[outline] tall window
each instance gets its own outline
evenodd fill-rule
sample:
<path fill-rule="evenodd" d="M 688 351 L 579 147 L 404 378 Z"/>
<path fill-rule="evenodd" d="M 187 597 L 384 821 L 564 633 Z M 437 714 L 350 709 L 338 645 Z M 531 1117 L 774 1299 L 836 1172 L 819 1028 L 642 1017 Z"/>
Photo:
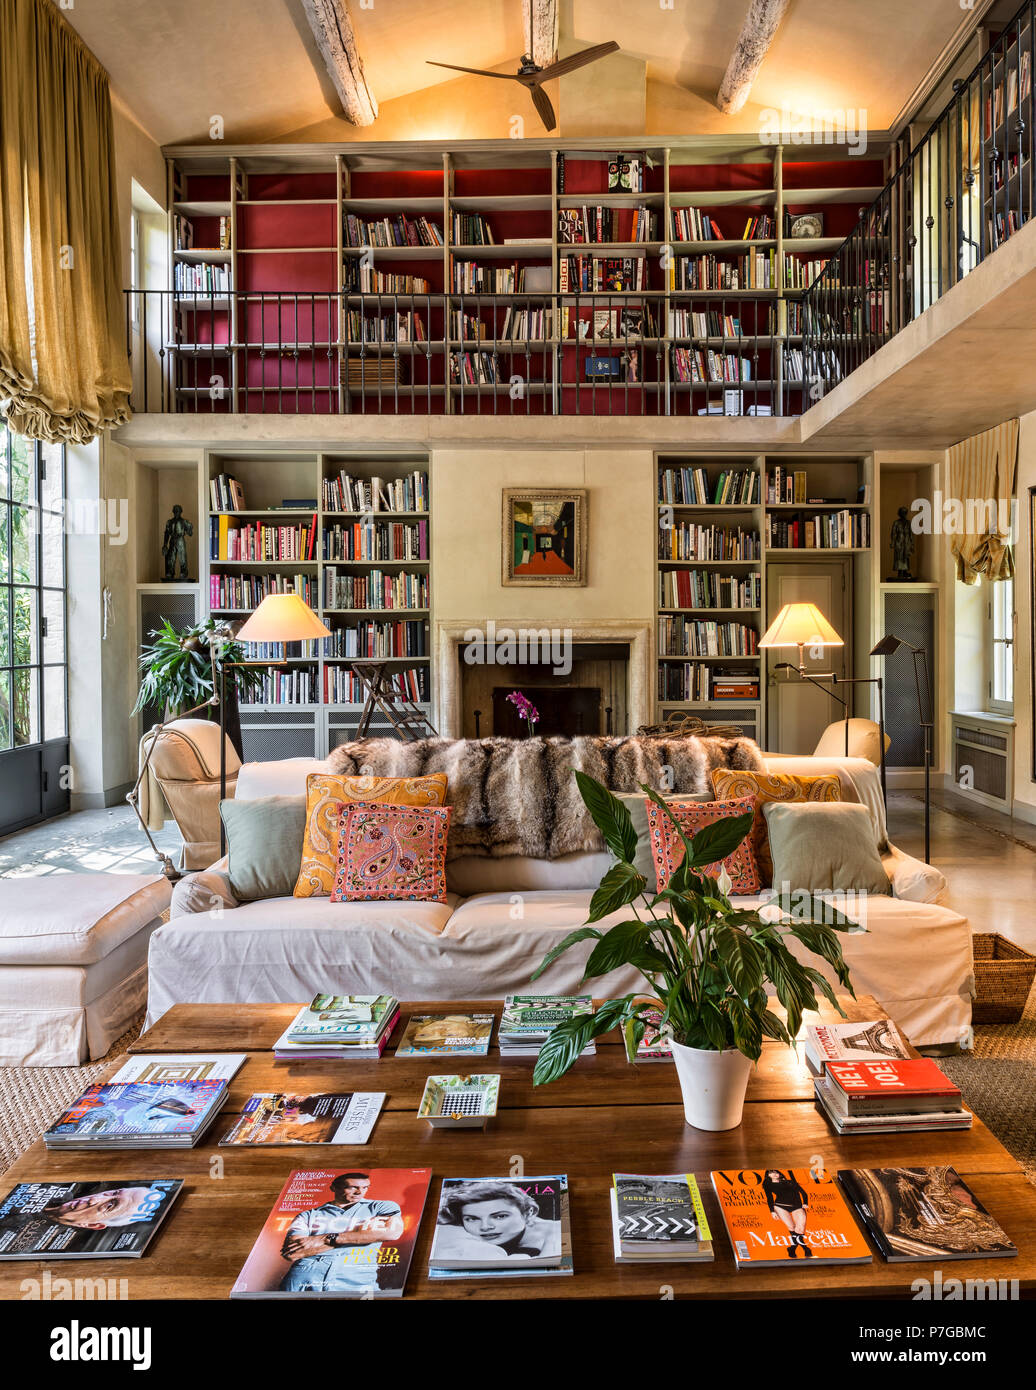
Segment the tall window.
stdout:
<path fill-rule="evenodd" d="M 1001 580 L 990 585 L 989 625 L 991 644 L 991 675 L 989 687 L 990 705 L 994 711 L 1013 711 L 1014 690 L 1013 686 L 1014 664 L 1013 650 L 1014 640 L 1014 615 L 1013 580 Z"/>
<path fill-rule="evenodd" d="M 67 685 L 65 625 L 65 537 L 62 508 L 64 496 L 64 447 L 22 439 L 5 429 L 0 430 L 0 761 L 4 752 L 67 737 Z"/>

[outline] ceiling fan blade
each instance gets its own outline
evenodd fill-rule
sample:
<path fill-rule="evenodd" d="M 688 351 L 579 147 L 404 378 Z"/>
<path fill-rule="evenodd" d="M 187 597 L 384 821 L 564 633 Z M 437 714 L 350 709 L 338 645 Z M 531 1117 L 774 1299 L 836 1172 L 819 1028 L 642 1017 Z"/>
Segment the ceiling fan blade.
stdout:
<path fill-rule="evenodd" d="M 617 42 L 611 41 L 590 47 L 568 57 L 559 60 L 543 69 L 535 75 L 536 84 L 558 78 L 619 50 L 620 46 Z"/>
<path fill-rule="evenodd" d="M 535 107 L 547 131 L 552 131 L 556 125 L 556 116 L 549 98 L 541 86 L 537 84 L 530 87 L 530 93 Z"/>
<path fill-rule="evenodd" d="M 438 62 L 431 60 L 426 60 L 427 64 L 441 67 L 470 74 L 507 80 L 518 80 L 514 74 L 506 74 L 488 70 L 483 70 Z"/>

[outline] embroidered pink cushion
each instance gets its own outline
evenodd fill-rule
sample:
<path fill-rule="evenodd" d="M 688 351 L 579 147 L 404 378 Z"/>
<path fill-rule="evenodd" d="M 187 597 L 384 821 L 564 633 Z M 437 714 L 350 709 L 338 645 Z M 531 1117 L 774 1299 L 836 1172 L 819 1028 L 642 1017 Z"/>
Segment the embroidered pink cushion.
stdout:
<path fill-rule="evenodd" d="M 684 857 L 684 846 L 672 824 L 655 803 L 648 801 L 647 811 L 651 851 L 656 873 L 657 891 L 661 892 Z M 707 802 L 671 801 L 666 803 L 690 838 L 700 829 L 721 819 L 739 816 L 755 810 L 756 798 L 742 798 Z M 732 882 L 731 896 L 761 893 L 762 883 L 759 868 L 751 847 L 750 837 L 746 837 L 734 852 L 723 861 L 706 866 L 702 872 L 711 877 L 717 877 L 721 867 L 725 868 Z"/>
<path fill-rule="evenodd" d="M 422 807 L 342 801 L 337 807 L 339 827 L 335 877 L 330 896 L 331 902 L 385 900 L 445 901 L 446 894 L 445 866 L 450 807 Z"/>

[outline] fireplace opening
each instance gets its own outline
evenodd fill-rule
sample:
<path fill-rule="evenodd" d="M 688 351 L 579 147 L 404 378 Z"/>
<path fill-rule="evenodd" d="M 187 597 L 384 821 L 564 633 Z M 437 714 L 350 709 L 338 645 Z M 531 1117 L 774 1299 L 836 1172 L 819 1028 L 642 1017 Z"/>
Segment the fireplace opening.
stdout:
<path fill-rule="evenodd" d="M 506 697 L 516 689 L 530 700 L 541 716 L 534 733 L 543 736 L 571 736 L 629 733 L 629 642 L 572 642 L 567 661 L 545 660 L 466 662 L 463 647 L 457 648 L 461 677 L 461 714 L 463 737 L 525 737 L 528 733 L 526 722 Z"/>

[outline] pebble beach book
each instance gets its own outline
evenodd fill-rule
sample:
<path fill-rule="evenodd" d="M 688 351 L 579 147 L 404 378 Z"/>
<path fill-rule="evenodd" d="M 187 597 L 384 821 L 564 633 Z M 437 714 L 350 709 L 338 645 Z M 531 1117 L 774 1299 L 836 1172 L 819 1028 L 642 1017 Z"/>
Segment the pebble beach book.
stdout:
<path fill-rule="evenodd" d="M 219 1142 L 221 1146 L 278 1146 L 336 1144 L 366 1144 L 385 1099 L 385 1093 L 254 1093 L 244 1104 L 240 1118 Z"/>
<path fill-rule="evenodd" d="M 697 1183 L 692 1173 L 669 1175 L 614 1174 L 611 1195 L 614 1252 L 617 1262 L 684 1260 L 708 1261 L 714 1258 L 711 1236 Z"/>
<path fill-rule="evenodd" d="M 402 1296 L 431 1179 L 430 1168 L 387 1169 L 357 1167 L 350 1169 L 292 1171 L 231 1291 L 232 1298 L 373 1298 Z"/>
<path fill-rule="evenodd" d="M 940 1165 L 931 1167 L 839 1170 L 838 1179 L 881 1253 L 888 1262 L 1005 1257 L 1017 1256 L 1017 1248 L 953 1167 Z"/>
<path fill-rule="evenodd" d="M 712 1171 L 711 1176 L 738 1267 L 788 1267 L 794 1262 L 814 1261 L 823 1264 L 870 1263 L 872 1254 L 832 1173 L 817 1179 L 809 1169 L 759 1169 Z"/>
<path fill-rule="evenodd" d="M 64 1259 L 136 1257 L 143 1255 L 183 1187 L 183 1178 L 121 1179 L 115 1181 L 19 1183 L 0 1202 L 0 1259 Z"/>

